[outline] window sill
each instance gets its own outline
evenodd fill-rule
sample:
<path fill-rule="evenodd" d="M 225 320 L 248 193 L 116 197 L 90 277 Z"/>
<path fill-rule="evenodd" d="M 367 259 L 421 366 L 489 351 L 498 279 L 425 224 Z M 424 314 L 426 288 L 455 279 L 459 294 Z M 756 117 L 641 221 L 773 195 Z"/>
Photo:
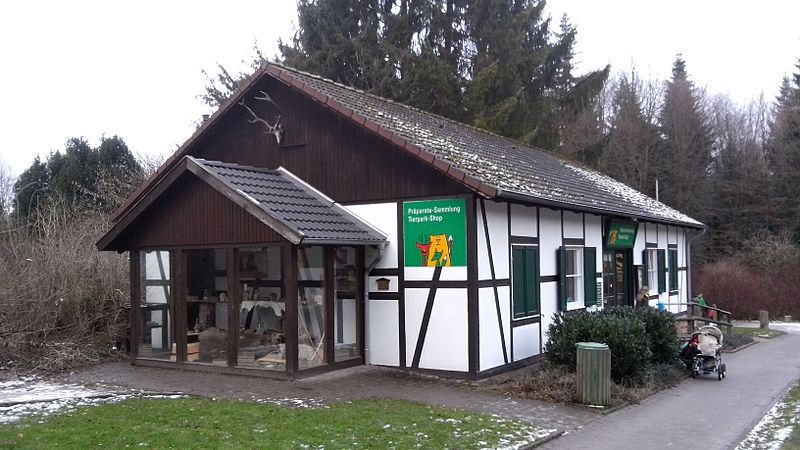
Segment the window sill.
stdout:
<path fill-rule="evenodd" d="M 541 315 L 537 314 L 529 317 L 517 318 L 513 319 L 511 324 L 512 328 L 536 323 L 540 323 L 541 319 Z"/>

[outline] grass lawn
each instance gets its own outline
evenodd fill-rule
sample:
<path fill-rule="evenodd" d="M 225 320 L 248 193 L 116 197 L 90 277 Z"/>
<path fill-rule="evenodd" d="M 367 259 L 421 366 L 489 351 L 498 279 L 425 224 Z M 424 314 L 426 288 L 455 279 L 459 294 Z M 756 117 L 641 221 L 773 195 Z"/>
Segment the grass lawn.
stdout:
<path fill-rule="evenodd" d="M 794 388 L 790 390 L 788 394 L 784 397 L 783 401 L 790 405 L 793 405 L 794 415 L 794 422 L 792 426 L 792 432 L 783 444 L 782 449 L 789 450 L 800 450 L 800 382 Z"/>
<path fill-rule="evenodd" d="M 402 401 L 386 400 L 363 400 L 334 404 L 327 407 L 296 409 L 261 403 L 198 398 L 160 399 L 140 398 L 81 408 L 50 417 L 30 417 L 17 424 L 0 426 L 0 448 L 77 448 L 96 447 L 115 448 L 138 447 L 165 448 L 265 448 L 273 449 L 308 448 L 490 448 L 518 446 L 548 433 L 537 427 L 492 416 Z"/>
<path fill-rule="evenodd" d="M 733 327 L 732 330 L 735 333 L 753 337 L 765 337 L 772 338 L 784 334 L 784 332 L 776 330 L 755 328 L 743 327 Z"/>

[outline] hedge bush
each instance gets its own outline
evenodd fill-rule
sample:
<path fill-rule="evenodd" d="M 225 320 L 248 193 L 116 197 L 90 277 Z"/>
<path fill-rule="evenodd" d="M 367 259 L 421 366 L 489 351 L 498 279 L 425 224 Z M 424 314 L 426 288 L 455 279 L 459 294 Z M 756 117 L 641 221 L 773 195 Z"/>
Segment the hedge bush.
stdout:
<path fill-rule="evenodd" d="M 576 342 L 600 342 L 608 345 L 612 355 L 611 377 L 618 383 L 627 383 L 643 374 L 650 363 L 660 363 L 669 362 L 673 357 L 677 344 L 674 321 L 670 313 L 650 308 L 633 309 L 628 307 L 618 307 L 590 313 L 583 310 L 554 315 L 548 332 L 549 338 L 544 347 L 548 361 L 575 369 L 577 351 L 575 346 Z"/>

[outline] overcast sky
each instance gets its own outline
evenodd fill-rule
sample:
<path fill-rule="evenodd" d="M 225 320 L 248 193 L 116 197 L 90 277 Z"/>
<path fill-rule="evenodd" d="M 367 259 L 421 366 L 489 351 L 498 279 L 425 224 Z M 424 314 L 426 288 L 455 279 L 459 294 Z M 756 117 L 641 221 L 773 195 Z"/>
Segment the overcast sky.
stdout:
<path fill-rule="evenodd" d="M 101 135 L 122 137 L 136 154 L 169 155 L 192 133 L 199 118 L 208 111 L 198 98 L 206 84 L 201 69 L 214 73 L 217 62 L 236 71 L 245 69 L 240 61 L 251 58 L 254 41 L 268 57 L 276 54 L 278 38 L 290 39 L 296 22 L 295 0 L 157 1 L 27 1 L 4 2 L 0 8 L 0 86 L 2 90 L 0 112 L 0 157 L 17 175 L 30 165 L 34 157 L 63 149 L 68 137 L 83 136 L 96 146 Z M 742 103 L 762 93 L 773 99 L 783 76 L 792 72 L 800 52 L 800 1 L 685 0 L 657 1 L 627 0 L 549 0 L 547 10 L 557 21 L 564 12 L 578 28 L 577 60 L 579 72 L 612 64 L 612 71 L 629 71 L 634 66 L 643 77 L 667 79 L 676 53 L 683 53 L 691 79 L 712 93 L 725 93 Z"/>

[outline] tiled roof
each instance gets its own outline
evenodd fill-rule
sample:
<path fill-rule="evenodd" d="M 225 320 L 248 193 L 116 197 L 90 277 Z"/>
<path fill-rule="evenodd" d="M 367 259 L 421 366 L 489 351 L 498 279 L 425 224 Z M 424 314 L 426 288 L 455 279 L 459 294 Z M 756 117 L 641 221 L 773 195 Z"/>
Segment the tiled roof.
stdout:
<path fill-rule="evenodd" d="M 494 196 L 526 200 L 546 204 L 614 214 L 693 227 L 703 227 L 702 223 L 626 185 L 596 171 L 560 158 L 553 154 L 438 116 L 357 90 L 301 71 L 272 63 L 265 71 L 286 83 L 297 88 L 359 124 L 409 151 L 474 188 Z"/>
<path fill-rule="evenodd" d="M 292 236 L 285 236 L 291 241 L 302 244 L 383 244 L 386 240 L 386 236 L 307 184 L 285 169 L 271 170 L 192 158 L 187 156 L 193 162 L 286 228 Z"/>

